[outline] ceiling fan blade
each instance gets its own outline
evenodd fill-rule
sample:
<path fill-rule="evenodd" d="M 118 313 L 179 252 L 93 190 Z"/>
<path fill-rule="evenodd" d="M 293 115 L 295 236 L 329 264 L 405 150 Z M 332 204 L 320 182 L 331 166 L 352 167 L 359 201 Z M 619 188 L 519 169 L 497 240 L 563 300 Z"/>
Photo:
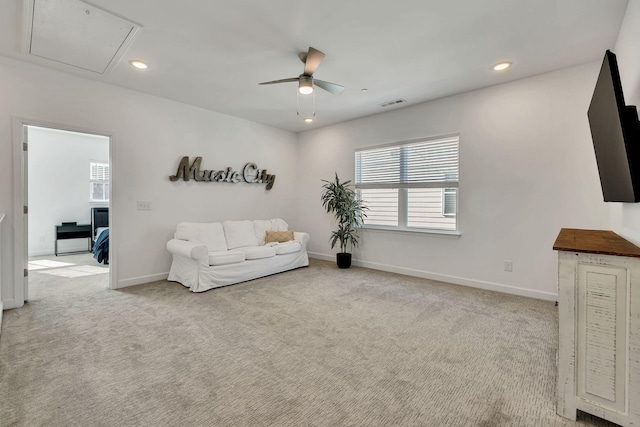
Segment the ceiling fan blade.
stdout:
<path fill-rule="evenodd" d="M 315 85 L 335 95 L 339 95 L 344 89 L 344 86 L 316 79 L 313 80 L 313 81 Z"/>
<path fill-rule="evenodd" d="M 311 76 L 316 70 L 325 56 L 324 53 L 310 46 L 305 60 L 304 75 Z"/>
<path fill-rule="evenodd" d="M 293 78 L 291 78 L 276 80 L 272 81 L 264 82 L 259 83 L 259 85 L 275 84 L 279 83 L 292 82 L 298 82 L 299 80 L 298 76 Z"/>

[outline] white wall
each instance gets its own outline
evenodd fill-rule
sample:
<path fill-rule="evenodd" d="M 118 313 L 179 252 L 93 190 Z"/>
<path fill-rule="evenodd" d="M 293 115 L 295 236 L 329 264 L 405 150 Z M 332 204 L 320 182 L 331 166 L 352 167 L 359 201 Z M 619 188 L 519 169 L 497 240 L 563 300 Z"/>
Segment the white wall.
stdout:
<path fill-rule="evenodd" d="M 3 286 L 2 295 L 6 309 L 14 305 L 14 240 L 13 171 L 12 117 L 25 118 L 113 135 L 111 164 L 112 188 L 111 210 L 113 215 L 111 242 L 117 246 L 117 282 L 120 287 L 166 277 L 170 264 L 170 257 L 165 245 L 179 221 L 201 221 L 234 218 L 269 218 L 278 216 L 293 223 L 297 151 L 295 134 L 171 101 L 65 74 L 5 57 L 0 58 L 0 211 L 7 213 L 3 248 Z M 203 166 L 210 169 L 230 166 L 238 170 L 250 160 L 278 176 L 273 189 L 267 192 L 264 185 L 187 182 L 170 182 L 168 177 L 175 172 L 179 158 L 186 156 L 203 156 Z M 136 201 L 152 202 L 152 211 L 138 211 Z"/>
<path fill-rule="evenodd" d="M 28 170 L 29 190 L 28 194 L 29 202 L 29 243 L 28 250 L 30 256 L 54 254 L 55 226 L 65 222 L 75 221 L 79 224 L 91 224 L 90 208 L 94 207 L 108 206 L 108 202 L 96 203 L 89 202 L 90 194 L 89 165 L 91 161 L 109 162 L 109 138 L 102 136 L 85 134 L 34 127 L 30 127 L 29 132 Z M 58 241 L 58 251 L 63 252 L 87 250 L 88 239 L 73 239 Z"/>
<path fill-rule="evenodd" d="M 461 160 L 459 213 L 460 239 L 379 231 L 366 232 L 355 258 L 367 266 L 554 299 L 556 286 L 556 254 L 551 248 L 560 227 L 610 228 L 610 208 L 603 203 L 586 116 L 586 112 L 600 64 L 594 63 L 472 92 L 300 134 L 295 134 L 166 100 L 72 76 L 0 56 L 0 207 L 7 214 L 2 253 L 2 296 L 7 309 L 14 301 L 14 236 L 12 116 L 113 135 L 112 172 L 114 180 L 112 237 L 117 246 L 118 284 L 124 286 L 163 277 L 171 262 L 165 246 L 177 222 L 282 216 L 295 229 L 312 233 L 309 249 L 319 257 L 334 258 L 327 242 L 334 223 L 320 208 L 320 179 L 331 179 L 335 170 L 344 178 L 353 178 L 353 149 L 421 137 L 460 133 Z M 170 182 L 168 178 L 183 155 L 202 156 L 205 168 L 241 167 L 249 160 L 278 175 L 272 191 L 258 185 Z M 625 63 L 637 56 L 638 0 L 631 0 L 618 44 L 627 103 L 638 101 L 638 66 Z M 640 238 L 640 220 L 628 225 L 626 216 L 637 218 L 634 205 L 623 207 L 621 223 Z M 137 211 L 136 201 L 151 201 L 152 211 Z M 513 273 L 503 272 L 503 260 L 513 260 Z"/>
<path fill-rule="evenodd" d="M 629 0 L 627 10 L 614 51 L 616 53 L 626 105 L 640 106 L 640 0 Z M 610 203 L 611 213 L 611 229 L 640 246 L 640 204 L 634 204 Z M 640 145 L 640 140 L 634 142 Z"/>
<path fill-rule="evenodd" d="M 460 133 L 459 238 L 371 230 L 364 232 L 360 248 L 353 254 L 360 264 L 376 268 L 549 299 L 555 299 L 557 283 L 557 254 L 551 249 L 561 227 L 608 228 L 610 210 L 603 202 L 586 113 L 600 65 L 594 63 L 442 99 L 428 103 L 303 133 L 299 137 L 300 151 L 299 228 L 309 231 L 313 237 L 308 246 L 312 256 L 334 259 L 328 241 L 333 224 L 331 218 L 320 209 L 321 179 L 332 179 L 335 170 L 342 179 L 354 179 L 354 149 L 397 141 L 455 133 Z M 504 260 L 513 260 L 513 273 L 503 271 Z"/>

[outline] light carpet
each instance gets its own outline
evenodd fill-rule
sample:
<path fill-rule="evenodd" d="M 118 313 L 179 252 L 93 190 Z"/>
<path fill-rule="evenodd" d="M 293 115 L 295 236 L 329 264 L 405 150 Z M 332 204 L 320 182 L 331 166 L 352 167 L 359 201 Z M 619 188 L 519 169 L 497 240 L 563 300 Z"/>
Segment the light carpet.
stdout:
<path fill-rule="evenodd" d="M 339 271 L 333 263 L 312 260 L 309 267 L 195 295 L 179 284 L 163 281 L 117 290 L 107 290 L 107 274 L 67 278 L 43 274 L 32 281 L 30 302 L 23 308 L 6 311 L 0 341 L 0 426 L 610 426 L 604 421 L 582 413 L 576 423 L 555 415 L 557 311 L 553 303 L 360 268 Z"/>

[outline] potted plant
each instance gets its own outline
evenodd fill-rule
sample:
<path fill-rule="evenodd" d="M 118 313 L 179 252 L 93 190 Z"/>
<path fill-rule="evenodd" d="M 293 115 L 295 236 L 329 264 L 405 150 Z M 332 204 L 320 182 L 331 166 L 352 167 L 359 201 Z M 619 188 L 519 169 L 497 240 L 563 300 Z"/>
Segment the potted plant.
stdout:
<path fill-rule="evenodd" d="M 339 268 L 349 268 L 351 264 L 351 253 L 347 252 L 350 245 L 353 248 L 358 246 L 358 229 L 362 227 L 367 209 L 362 200 L 358 199 L 354 190 L 350 184 L 350 180 L 341 182 L 336 172 L 335 181 L 321 180 L 324 182 L 322 196 L 321 195 L 322 204 L 327 213 L 332 213 L 338 223 L 338 228 L 332 232 L 330 240 L 332 250 L 338 241 L 340 243 L 340 252 L 336 256 L 337 264 Z"/>

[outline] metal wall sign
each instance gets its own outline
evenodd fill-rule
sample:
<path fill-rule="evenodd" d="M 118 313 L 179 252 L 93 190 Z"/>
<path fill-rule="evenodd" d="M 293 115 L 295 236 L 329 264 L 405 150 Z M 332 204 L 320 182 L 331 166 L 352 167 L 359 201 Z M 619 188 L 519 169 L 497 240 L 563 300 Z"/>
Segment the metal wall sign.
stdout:
<path fill-rule="evenodd" d="M 244 182 L 252 184 L 266 184 L 266 190 L 270 190 L 274 184 L 276 176 L 272 174 L 268 174 L 266 169 L 259 169 L 255 163 L 250 162 L 245 164 L 241 172 L 234 171 L 232 167 L 228 167 L 223 170 L 201 170 L 202 157 L 197 157 L 191 164 L 188 156 L 184 156 L 179 163 L 176 173 L 169 177 L 170 181 L 176 181 L 181 178 L 188 182 L 191 178 L 196 181 L 211 182 L 222 182 L 233 183 Z"/>

